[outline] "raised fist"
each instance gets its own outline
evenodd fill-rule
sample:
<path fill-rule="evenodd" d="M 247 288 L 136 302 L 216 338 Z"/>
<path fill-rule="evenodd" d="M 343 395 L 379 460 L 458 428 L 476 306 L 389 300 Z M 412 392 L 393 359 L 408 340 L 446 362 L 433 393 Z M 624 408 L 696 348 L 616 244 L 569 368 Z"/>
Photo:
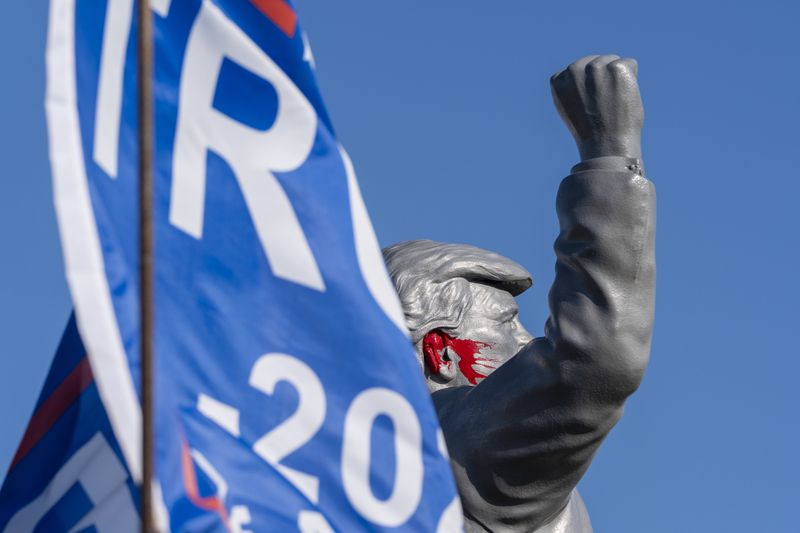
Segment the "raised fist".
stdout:
<path fill-rule="evenodd" d="M 603 156 L 619 156 L 641 159 L 640 139 L 643 120 L 643 109 L 637 81 L 637 64 L 635 60 L 614 55 L 599 56 L 588 56 L 578 60 L 562 71 L 552 76 L 551 87 L 554 101 L 559 113 L 574 137 L 582 160 Z"/>

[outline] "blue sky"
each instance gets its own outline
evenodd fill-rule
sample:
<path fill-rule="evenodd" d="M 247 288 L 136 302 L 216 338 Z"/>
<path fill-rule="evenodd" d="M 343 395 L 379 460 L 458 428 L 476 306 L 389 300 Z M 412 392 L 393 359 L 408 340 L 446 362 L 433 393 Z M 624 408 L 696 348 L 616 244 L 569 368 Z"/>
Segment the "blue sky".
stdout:
<path fill-rule="evenodd" d="M 547 314 L 546 294 L 553 277 L 554 201 L 557 184 L 577 160 L 576 149 L 552 107 L 548 76 L 583 54 L 614 53 L 638 58 L 646 117 L 643 146 L 646 167 L 659 192 L 657 321 L 651 363 L 640 391 L 630 400 L 624 417 L 600 451 L 581 485 L 596 531 L 630 533 L 797 531 L 795 504 L 800 466 L 800 399 L 797 391 L 800 352 L 792 336 L 800 321 L 798 166 L 796 159 L 800 113 L 797 27 L 800 6 L 791 2 L 533 2 L 527 1 L 347 2 L 298 0 L 300 15 L 315 52 L 321 86 L 338 133 L 353 158 L 381 244 L 417 237 L 469 243 L 499 251 L 525 265 L 534 274 L 534 287 L 519 299 L 524 323 L 539 334 Z M 0 248 L 0 471 L 8 464 L 27 421 L 70 307 L 52 204 L 43 107 L 46 1 L 9 2 L 0 18 L 0 66 L 6 74 L 0 84 Z"/>

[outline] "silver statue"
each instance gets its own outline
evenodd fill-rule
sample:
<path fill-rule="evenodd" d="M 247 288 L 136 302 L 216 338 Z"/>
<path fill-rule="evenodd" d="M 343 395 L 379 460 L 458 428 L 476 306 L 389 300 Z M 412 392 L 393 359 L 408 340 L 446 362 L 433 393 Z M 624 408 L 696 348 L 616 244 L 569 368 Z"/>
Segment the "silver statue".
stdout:
<path fill-rule="evenodd" d="M 643 115 L 635 61 L 614 56 L 592 56 L 580 59 L 550 79 L 556 107 L 575 138 L 582 161 L 560 185 L 556 204 L 561 230 L 556 242 L 556 277 L 549 296 L 550 312 L 543 337 L 535 338 L 521 325 L 514 297 L 532 285 L 530 273 L 511 260 L 471 246 L 412 240 L 392 246 L 384 251 L 447 442 L 469 532 L 591 533 L 592 529 L 586 510 L 575 488 L 607 433 L 621 417 L 624 400 L 638 388 L 648 360 L 654 311 L 655 267 L 654 245 L 655 197 L 653 185 L 644 177 L 639 144 Z"/>

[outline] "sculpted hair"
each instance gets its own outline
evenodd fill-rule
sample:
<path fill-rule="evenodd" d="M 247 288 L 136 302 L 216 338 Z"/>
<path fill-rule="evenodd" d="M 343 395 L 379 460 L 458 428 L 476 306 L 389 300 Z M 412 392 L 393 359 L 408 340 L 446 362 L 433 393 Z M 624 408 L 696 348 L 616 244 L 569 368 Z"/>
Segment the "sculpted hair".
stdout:
<path fill-rule="evenodd" d="M 517 263 L 497 254 L 473 246 L 462 244 L 448 244 L 427 240 L 414 240 L 399 243 L 383 249 L 384 259 L 399 296 L 413 343 L 417 343 L 430 331 L 436 329 L 454 329 L 458 327 L 472 304 L 471 290 L 469 286 L 471 282 L 487 284 L 507 291 L 515 297 L 532 285 L 531 275 Z"/>

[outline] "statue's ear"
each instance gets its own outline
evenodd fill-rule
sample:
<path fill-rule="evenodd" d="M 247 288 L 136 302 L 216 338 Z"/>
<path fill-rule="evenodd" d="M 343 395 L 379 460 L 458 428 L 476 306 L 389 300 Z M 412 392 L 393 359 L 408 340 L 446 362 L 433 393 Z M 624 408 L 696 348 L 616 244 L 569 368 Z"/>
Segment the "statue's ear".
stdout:
<path fill-rule="evenodd" d="M 441 331 L 433 330 L 425 335 L 423 339 L 422 348 L 427 374 L 435 377 L 437 381 L 444 383 L 451 381 L 457 376 L 457 365 L 451 356 L 451 351 L 446 344 L 446 337 Z"/>

